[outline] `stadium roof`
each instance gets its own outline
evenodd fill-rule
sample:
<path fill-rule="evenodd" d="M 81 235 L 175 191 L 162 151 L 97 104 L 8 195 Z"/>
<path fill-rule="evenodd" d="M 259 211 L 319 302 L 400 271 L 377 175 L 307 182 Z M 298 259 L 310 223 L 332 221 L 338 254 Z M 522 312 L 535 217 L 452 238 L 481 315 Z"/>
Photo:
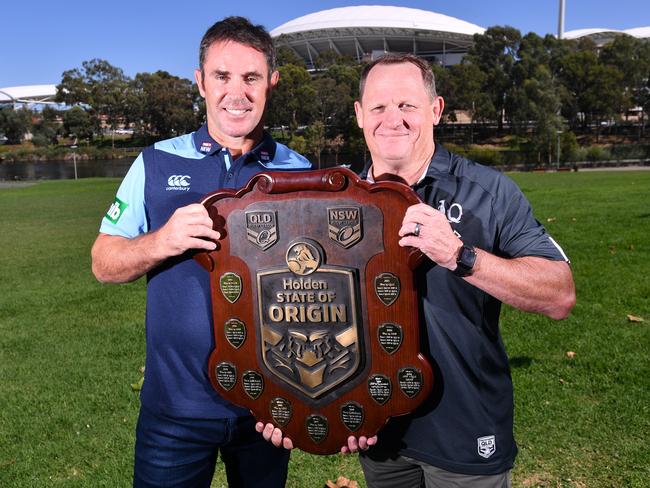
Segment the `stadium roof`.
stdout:
<path fill-rule="evenodd" d="M 412 52 L 429 59 L 435 59 L 443 64 L 452 64 L 459 61 L 462 56 L 473 43 L 473 34 L 485 32 L 484 28 L 456 18 L 433 12 L 418 9 L 390 6 L 354 6 L 325 10 L 299 17 L 277 27 L 270 32 L 278 45 L 288 45 L 306 61 L 308 65 L 313 65 L 313 61 L 322 51 L 333 50 L 339 54 L 352 56 L 359 61 L 372 57 L 373 53 L 390 51 L 399 52 Z"/>
<path fill-rule="evenodd" d="M 19 86 L 0 88 L 0 103 L 39 103 L 52 102 L 56 94 L 56 85 L 37 85 Z"/>
<path fill-rule="evenodd" d="M 469 35 L 476 33 L 482 33 L 486 30 L 481 27 L 456 18 L 425 10 L 391 6 L 352 6 L 325 10 L 303 16 L 290 21 L 272 30 L 270 36 L 275 37 L 281 35 L 310 30 L 332 29 L 354 27 L 371 27 L 400 28 L 447 32 Z"/>
<path fill-rule="evenodd" d="M 599 45 L 603 45 L 610 41 L 616 36 L 626 34 L 641 39 L 650 39 L 650 26 L 622 30 L 599 28 L 579 29 L 565 32 L 563 36 L 566 39 L 576 39 L 584 37 L 590 37 Z"/>

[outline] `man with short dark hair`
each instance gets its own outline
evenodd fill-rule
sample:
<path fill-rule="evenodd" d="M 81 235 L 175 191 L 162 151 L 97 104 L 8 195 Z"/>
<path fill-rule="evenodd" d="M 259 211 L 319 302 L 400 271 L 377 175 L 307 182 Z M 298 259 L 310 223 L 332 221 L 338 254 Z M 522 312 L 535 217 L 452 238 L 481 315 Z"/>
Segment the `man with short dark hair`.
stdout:
<path fill-rule="evenodd" d="M 211 385 L 207 373 L 208 356 L 214 348 L 210 299 L 209 274 L 192 259 L 193 250 L 214 250 L 219 237 L 205 208 L 197 202 L 207 193 L 223 188 L 239 188 L 260 171 L 309 169 L 311 165 L 306 159 L 273 140 L 263 129 L 263 116 L 268 95 L 278 81 L 279 74 L 274 68 L 275 51 L 270 36 L 264 29 L 240 17 L 229 17 L 213 25 L 204 35 L 200 49 L 200 68 L 195 71 L 196 82 L 206 102 L 207 123 L 193 133 L 159 142 L 145 149 L 136 159 L 118 190 L 116 199 L 104 218 L 92 251 L 93 273 L 102 282 L 124 283 L 147 275 L 147 300 L 146 323 L 147 350 L 145 379 L 141 394 L 141 407 L 136 434 L 134 483 L 135 487 L 210 487 L 218 452 L 224 461 L 229 487 L 282 487 L 286 481 L 289 452 L 266 443 L 254 428 L 254 421 L 249 412 L 222 399 Z"/>
<path fill-rule="evenodd" d="M 512 181 L 500 173 L 452 153 L 434 141 L 434 129 L 442 115 L 444 100 L 436 94 L 434 77 L 429 64 L 412 55 L 387 55 L 368 65 L 362 73 L 359 101 L 355 103 L 356 115 L 372 157 L 361 176 L 373 181 L 387 174 L 400 177 L 416 191 L 424 202 L 408 208 L 399 233 L 401 245 L 419 248 L 428 258 L 418 271 L 424 337 L 437 376 L 433 395 L 423 407 L 409 416 L 394 418 L 372 440 L 350 438 L 344 451 L 362 449 L 361 461 L 369 488 L 456 486 L 498 488 L 510 486 L 509 473 L 518 450 L 513 437 L 513 389 L 506 352 L 498 329 L 501 303 L 556 319 L 566 318 L 575 302 L 575 290 L 567 256 L 533 216 L 530 204 Z"/>

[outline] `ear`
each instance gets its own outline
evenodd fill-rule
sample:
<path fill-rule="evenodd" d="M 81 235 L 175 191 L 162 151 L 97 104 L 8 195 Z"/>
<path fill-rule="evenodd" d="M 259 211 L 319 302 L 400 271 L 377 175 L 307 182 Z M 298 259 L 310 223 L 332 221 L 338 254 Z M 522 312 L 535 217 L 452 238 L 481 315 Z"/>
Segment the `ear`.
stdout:
<path fill-rule="evenodd" d="M 441 96 L 437 96 L 434 100 L 432 104 L 432 108 L 434 116 L 434 126 L 439 124 L 444 108 L 444 100 Z"/>
<path fill-rule="evenodd" d="M 280 77 L 280 73 L 277 70 L 272 73 L 271 72 L 270 81 L 270 90 L 274 89 L 279 81 Z"/>
<path fill-rule="evenodd" d="M 363 112 L 361 104 L 361 102 L 355 100 L 354 105 L 355 113 L 357 121 L 358 126 L 363 129 Z"/>
<path fill-rule="evenodd" d="M 200 69 L 195 69 L 194 74 L 195 80 L 200 93 L 201 97 L 205 98 L 205 92 L 203 82 L 203 78 L 202 73 Z"/>

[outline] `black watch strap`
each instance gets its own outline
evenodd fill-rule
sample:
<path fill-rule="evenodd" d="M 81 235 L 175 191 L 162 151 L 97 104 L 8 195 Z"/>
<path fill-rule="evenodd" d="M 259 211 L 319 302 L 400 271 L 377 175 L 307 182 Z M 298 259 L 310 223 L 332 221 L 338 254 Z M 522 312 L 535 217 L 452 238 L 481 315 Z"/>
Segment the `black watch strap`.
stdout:
<path fill-rule="evenodd" d="M 457 266 L 455 270 L 452 271 L 453 274 L 460 277 L 464 277 L 469 276 L 473 273 L 473 269 L 476 259 L 476 252 L 473 246 L 466 245 L 464 244 L 460 249 L 457 258 L 456 262 Z"/>

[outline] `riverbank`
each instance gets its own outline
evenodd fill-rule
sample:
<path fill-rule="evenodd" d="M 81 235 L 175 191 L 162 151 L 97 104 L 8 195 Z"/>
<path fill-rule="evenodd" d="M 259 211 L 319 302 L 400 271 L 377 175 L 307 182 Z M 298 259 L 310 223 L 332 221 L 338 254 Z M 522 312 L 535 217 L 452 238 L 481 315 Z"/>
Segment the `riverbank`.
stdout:
<path fill-rule="evenodd" d="M 85 161 L 129 158 L 134 159 L 142 149 L 142 147 L 114 147 L 82 146 L 74 147 L 66 146 L 44 147 L 34 147 L 21 145 L 19 146 L 0 146 L 0 164 L 5 163 L 21 162 L 72 161 Z"/>

